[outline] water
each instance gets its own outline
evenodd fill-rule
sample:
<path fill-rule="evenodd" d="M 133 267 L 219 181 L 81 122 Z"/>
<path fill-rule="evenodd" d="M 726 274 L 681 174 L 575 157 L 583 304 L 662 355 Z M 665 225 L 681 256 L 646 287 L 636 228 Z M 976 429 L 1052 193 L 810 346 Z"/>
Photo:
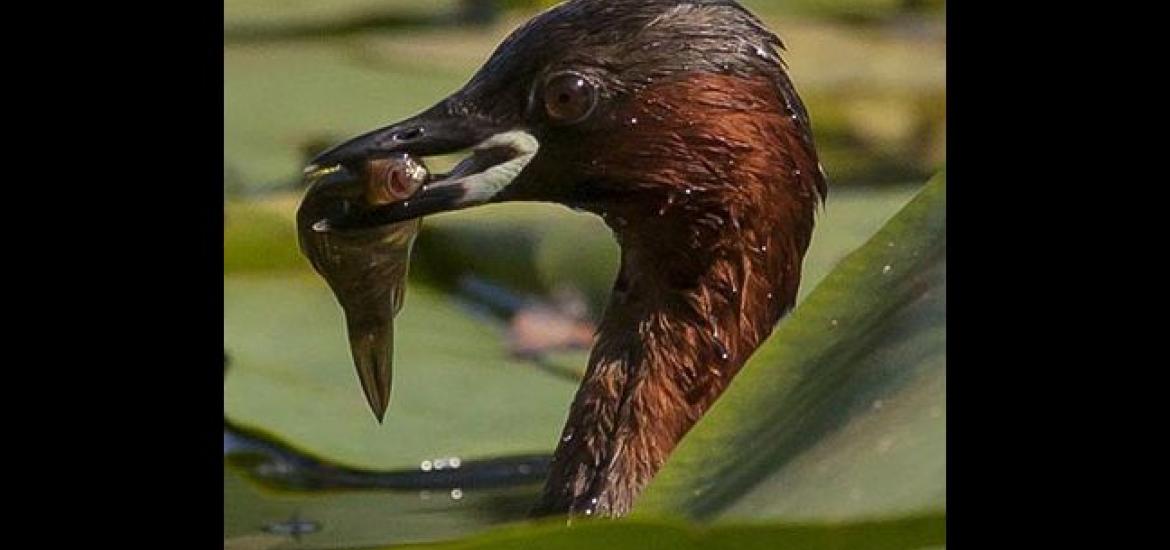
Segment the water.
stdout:
<path fill-rule="evenodd" d="M 286 521 L 269 524 L 262 529 L 269 533 L 280 535 L 287 535 L 298 541 L 304 535 L 314 533 L 320 530 L 320 525 L 315 522 L 301 519 L 299 513 L 294 513 L 293 516 Z"/>
<path fill-rule="evenodd" d="M 451 539 L 470 535 L 498 524 L 524 520 L 535 501 L 549 468 L 549 455 L 516 456 L 485 460 L 444 457 L 421 460 L 419 469 L 379 472 L 349 468 L 298 453 L 282 443 L 224 422 L 224 495 L 225 547 L 244 546 L 254 537 L 288 537 L 288 543 L 280 543 L 272 548 L 327 548 L 372 546 Z"/>

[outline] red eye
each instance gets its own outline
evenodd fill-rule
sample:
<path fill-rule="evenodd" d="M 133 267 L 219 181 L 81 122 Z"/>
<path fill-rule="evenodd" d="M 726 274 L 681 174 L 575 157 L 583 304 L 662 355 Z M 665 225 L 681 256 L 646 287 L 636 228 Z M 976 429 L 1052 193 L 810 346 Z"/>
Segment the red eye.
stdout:
<path fill-rule="evenodd" d="M 572 124 L 584 120 L 593 110 L 597 97 L 596 88 L 591 82 L 582 76 L 575 73 L 561 73 L 551 77 L 547 82 L 544 92 L 544 103 L 547 115 L 554 122 L 558 124 Z"/>

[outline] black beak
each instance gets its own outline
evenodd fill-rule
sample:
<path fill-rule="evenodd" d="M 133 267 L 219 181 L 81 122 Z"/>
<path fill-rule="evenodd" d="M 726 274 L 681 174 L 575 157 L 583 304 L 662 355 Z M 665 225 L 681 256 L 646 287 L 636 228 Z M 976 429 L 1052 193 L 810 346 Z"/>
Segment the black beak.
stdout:
<path fill-rule="evenodd" d="M 506 132 L 509 128 L 483 119 L 458 113 L 448 99 L 426 111 L 404 121 L 356 137 L 334 147 L 317 156 L 306 169 L 306 174 L 338 167 L 322 180 L 323 185 L 353 183 L 367 161 L 403 153 L 419 157 L 456 153 L 488 142 L 492 137 Z M 317 222 L 312 228 L 319 232 L 368 228 L 414 219 L 434 213 L 462 208 L 474 204 L 467 200 L 471 189 L 455 180 L 491 166 L 489 162 L 501 160 L 499 155 L 481 155 L 478 162 L 465 161 L 449 175 L 437 176 L 406 200 Z"/>
<path fill-rule="evenodd" d="M 481 120 L 453 113 L 449 101 L 444 101 L 422 113 L 406 120 L 353 138 L 322 153 L 313 159 L 311 168 L 339 165 L 346 166 L 388 156 L 394 153 L 405 153 L 420 157 L 453 153 L 469 148 L 486 139 L 498 131 Z"/>

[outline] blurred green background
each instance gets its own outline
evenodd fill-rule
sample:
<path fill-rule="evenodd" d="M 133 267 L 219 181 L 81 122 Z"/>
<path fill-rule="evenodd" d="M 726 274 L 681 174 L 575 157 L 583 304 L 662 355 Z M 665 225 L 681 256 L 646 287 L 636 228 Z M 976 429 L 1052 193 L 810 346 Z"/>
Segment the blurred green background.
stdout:
<path fill-rule="evenodd" d="M 599 313 L 616 268 L 616 246 L 601 221 L 554 205 L 502 205 L 427 218 L 416 248 L 406 306 L 396 324 L 395 389 L 385 425 L 378 426 L 367 409 L 350 362 L 342 318 L 333 297 L 296 249 L 294 214 L 301 194 L 299 173 L 307 158 L 337 141 L 418 112 L 460 87 L 511 30 L 551 2 L 525 1 L 476 2 L 452 0 L 224 0 L 225 349 L 231 361 L 225 376 L 225 419 L 334 464 L 380 471 L 413 469 L 435 457 L 487 458 L 551 452 L 577 384 L 571 375 L 585 366 L 585 352 L 552 353 L 537 363 L 508 356 L 505 324 L 458 295 L 460 278 L 469 274 L 539 299 L 565 287 L 580 291 L 593 316 Z M 785 42 L 790 73 L 809 110 L 831 189 L 805 263 L 801 300 L 848 254 L 859 247 L 915 196 L 926 180 L 945 165 L 945 8 L 942 2 L 905 0 L 745 0 Z M 232 468 L 225 470 L 225 548 L 336 548 L 449 538 L 523 515 L 523 505 L 493 514 L 500 503 L 529 498 L 537 487 L 453 497 L 371 491 L 322 494 L 267 490 Z M 265 526 L 293 514 L 309 514 L 332 528 L 296 540 L 264 531 Z M 821 503 L 822 516 L 793 509 L 779 519 L 848 518 L 852 512 Z M 431 169 L 446 170 L 455 159 L 436 159 Z M 865 517 L 883 506 L 849 508 Z"/>

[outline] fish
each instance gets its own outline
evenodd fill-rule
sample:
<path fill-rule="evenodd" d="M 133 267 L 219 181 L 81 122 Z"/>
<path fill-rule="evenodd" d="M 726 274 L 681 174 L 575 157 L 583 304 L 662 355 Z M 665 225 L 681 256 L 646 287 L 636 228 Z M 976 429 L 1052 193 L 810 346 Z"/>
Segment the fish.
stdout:
<path fill-rule="evenodd" d="M 355 214 L 407 199 L 429 179 L 430 173 L 421 160 L 405 154 L 385 158 L 374 159 L 357 168 L 357 178 L 350 171 L 353 167 L 334 166 L 309 168 L 305 177 L 308 188 L 297 211 L 297 231 L 300 250 L 318 274 L 324 278 L 344 312 L 352 359 L 366 398 L 379 423 L 383 422 L 389 402 L 392 385 L 394 337 L 394 319 L 404 305 L 410 254 L 421 223 L 421 219 L 369 228 L 340 231 L 322 231 L 322 221 Z"/>

